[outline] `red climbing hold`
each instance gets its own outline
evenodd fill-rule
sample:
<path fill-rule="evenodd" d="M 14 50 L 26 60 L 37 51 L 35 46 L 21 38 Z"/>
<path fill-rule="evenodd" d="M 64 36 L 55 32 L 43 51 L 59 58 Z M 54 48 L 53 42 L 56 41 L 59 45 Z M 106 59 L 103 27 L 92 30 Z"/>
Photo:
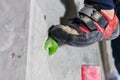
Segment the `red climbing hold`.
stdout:
<path fill-rule="evenodd" d="M 98 66 L 81 66 L 81 72 L 82 80 L 101 80 L 101 78 L 100 67 Z"/>

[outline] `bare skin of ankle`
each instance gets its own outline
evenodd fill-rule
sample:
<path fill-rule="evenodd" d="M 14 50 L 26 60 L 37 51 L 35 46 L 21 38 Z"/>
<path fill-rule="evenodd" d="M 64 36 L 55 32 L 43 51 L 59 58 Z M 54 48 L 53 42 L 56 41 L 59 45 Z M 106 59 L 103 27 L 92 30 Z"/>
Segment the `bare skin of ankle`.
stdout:
<path fill-rule="evenodd" d="M 112 10 L 102 10 L 102 12 L 103 12 L 107 15 L 109 15 L 107 16 L 111 18 L 109 19 L 113 19 L 115 11 L 113 10 L 115 9 L 110 9 Z"/>

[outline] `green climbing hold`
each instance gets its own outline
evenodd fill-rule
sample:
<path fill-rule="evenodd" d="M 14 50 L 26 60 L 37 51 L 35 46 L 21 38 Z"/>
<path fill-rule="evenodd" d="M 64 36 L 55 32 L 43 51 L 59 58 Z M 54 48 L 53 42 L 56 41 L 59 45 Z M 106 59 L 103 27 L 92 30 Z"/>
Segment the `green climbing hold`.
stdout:
<path fill-rule="evenodd" d="M 47 49 L 49 52 L 49 56 L 53 55 L 57 50 L 58 48 L 58 44 L 55 40 L 50 37 L 49 36 L 45 43 L 45 47 L 44 45 L 46 51 Z"/>

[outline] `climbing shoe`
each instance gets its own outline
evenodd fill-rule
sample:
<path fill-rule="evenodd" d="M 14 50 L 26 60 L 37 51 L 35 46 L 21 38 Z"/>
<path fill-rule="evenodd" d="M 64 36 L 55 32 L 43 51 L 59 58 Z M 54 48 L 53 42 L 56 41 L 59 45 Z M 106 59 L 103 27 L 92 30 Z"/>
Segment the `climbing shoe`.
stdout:
<path fill-rule="evenodd" d="M 49 36 L 53 38 L 53 39 L 59 43 L 60 41 L 60 43 L 64 43 L 72 46 L 82 47 L 83 46 L 87 46 L 96 42 L 98 42 L 102 40 L 111 40 L 117 38 L 119 35 L 119 22 L 117 17 L 115 13 L 113 19 L 110 19 L 99 7 L 95 5 L 91 5 L 85 4 L 85 6 L 83 7 L 79 13 L 79 15 L 73 18 L 71 23 L 67 25 L 55 25 L 51 26 L 51 28 L 49 30 Z"/>

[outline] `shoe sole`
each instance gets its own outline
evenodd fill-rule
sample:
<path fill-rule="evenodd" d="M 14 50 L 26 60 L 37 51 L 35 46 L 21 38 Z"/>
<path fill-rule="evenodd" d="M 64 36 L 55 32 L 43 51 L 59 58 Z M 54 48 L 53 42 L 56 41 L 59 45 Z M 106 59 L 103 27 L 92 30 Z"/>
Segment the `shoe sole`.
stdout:
<path fill-rule="evenodd" d="M 61 29 L 55 26 L 52 26 L 49 31 L 49 36 L 50 36 L 55 39 L 58 43 L 63 43 L 73 46 L 78 47 L 82 47 L 87 46 L 96 42 L 100 41 L 102 37 L 103 36 L 101 32 L 97 31 L 94 31 L 89 34 L 87 34 L 73 35 L 69 34 Z"/>

